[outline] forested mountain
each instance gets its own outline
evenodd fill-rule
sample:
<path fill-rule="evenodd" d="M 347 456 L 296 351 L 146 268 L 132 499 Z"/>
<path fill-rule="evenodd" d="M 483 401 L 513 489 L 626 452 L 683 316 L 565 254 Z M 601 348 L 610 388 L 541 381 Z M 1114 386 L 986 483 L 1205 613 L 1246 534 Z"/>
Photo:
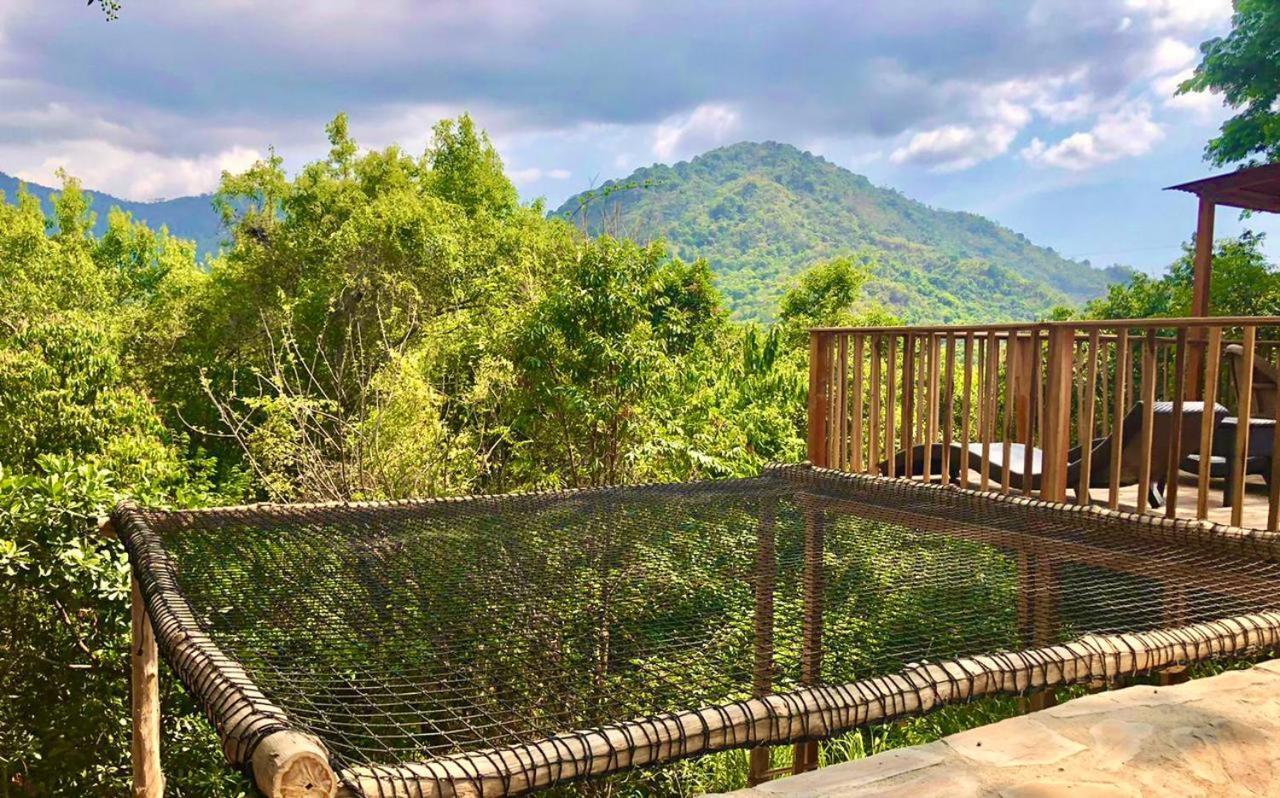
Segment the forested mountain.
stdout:
<path fill-rule="evenodd" d="M 1075 304 L 1104 294 L 1108 285 L 1128 276 L 1124 269 L 1101 270 L 1069 260 L 977 214 L 937 210 L 788 144 L 744 142 L 705 153 L 687 162 L 642 168 L 627 177 L 569 199 L 555 212 L 597 231 L 604 230 L 643 241 L 664 237 L 679 257 L 708 259 L 735 314 L 744 318 L 770 319 L 789 279 L 818 260 L 849 253 L 878 264 L 867 298 L 888 303 L 905 321 L 949 321 L 1035 318 L 1059 302 Z"/>
<path fill-rule="evenodd" d="M 165 227 L 174 235 L 194 241 L 200 255 L 217 251 L 221 235 L 219 217 L 212 205 L 212 195 L 190 196 L 152 202 L 134 202 L 92 190 L 83 191 L 97 213 L 94 232 L 100 235 L 106 231 L 108 209 L 118 207 L 155 230 Z M 52 213 L 53 205 L 50 195 L 58 190 L 27 181 L 26 188 L 29 193 L 39 198 L 46 214 Z M 11 204 L 17 195 L 20 184 L 25 182 L 0 171 L 0 189 Z"/>

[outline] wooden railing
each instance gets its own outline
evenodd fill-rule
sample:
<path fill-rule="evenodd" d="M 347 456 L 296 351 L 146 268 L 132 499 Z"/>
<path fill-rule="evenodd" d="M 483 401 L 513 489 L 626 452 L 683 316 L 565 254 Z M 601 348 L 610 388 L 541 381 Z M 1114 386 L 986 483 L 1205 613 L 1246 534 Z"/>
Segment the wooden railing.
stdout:
<path fill-rule="evenodd" d="M 1276 529 L 1280 507 L 1280 448 L 1273 445 L 1280 414 L 1275 362 L 1280 352 L 1280 317 L 1117 320 L 959 326 L 824 328 L 811 330 L 808 457 L 815 465 L 1005 492 L 1017 492 L 1057 501 L 1073 501 Z M 1250 476 L 1261 477 L 1269 486 L 1264 499 Z"/>

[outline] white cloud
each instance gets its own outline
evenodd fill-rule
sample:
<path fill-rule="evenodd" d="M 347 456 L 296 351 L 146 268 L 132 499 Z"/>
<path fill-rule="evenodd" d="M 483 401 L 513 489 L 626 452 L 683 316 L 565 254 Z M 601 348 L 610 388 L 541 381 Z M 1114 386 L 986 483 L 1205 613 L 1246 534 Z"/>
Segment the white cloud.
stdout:
<path fill-rule="evenodd" d="M 719 103 L 707 103 L 697 107 L 690 114 L 670 117 L 659 124 L 654 132 L 652 150 L 658 158 L 665 161 L 674 159 L 679 154 L 690 154 L 723 144 L 740 128 L 741 120 L 739 112 L 730 106 Z"/>
<path fill-rule="evenodd" d="M 507 169 L 507 175 L 514 184 L 530 184 L 544 179 L 563 180 L 570 178 L 572 173 L 568 170 L 560 168 L 549 169 L 545 170 L 539 167 L 530 167 L 518 169 Z"/>
<path fill-rule="evenodd" d="M 1213 92 L 1193 92 L 1185 94 L 1177 94 L 1177 90 L 1181 83 L 1190 78 L 1194 72 L 1193 68 L 1184 71 L 1160 77 L 1152 82 L 1152 92 L 1162 99 L 1162 105 L 1167 108 L 1191 112 L 1202 118 L 1209 118 L 1222 111 L 1224 107 L 1223 100 L 1220 94 Z"/>
<path fill-rule="evenodd" d="M 1149 67 L 1150 74 L 1162 74 L 1181 70 L 1190 65 L 1196 60 L 1198 52 L 1195 48 L 1177 39 L 1169 37 L 1163 37 L 1151 51 Z"/>
<path fill-rule="evenodd" d="M 914 134 L 905 145 L 893 151 L 890 156 L 890 161 L 896 164 L 910 163 L 924 166 L 933 171 L 943 172 L 964 170 L 1004 153 L 1017 135 L 1017 128 L 1003 124 L 997 123 L 984 127 L 975 127 L 967 125 L 948 125 Z"/>
<path fill-rule="evenodd" d="M 1075 133 L 1053 144 L 1047 144 L 1037 137 L 1021 151 L 1021 156 L 1031 162 L 1072 171 L 1084 171 L 1123 158 L 1145 155 L 1165 136 L 1162 127 L 1152 119 L 1152 109 L 1147 103 L 1137 103 L 1128 108 L 1100 115 L 1095 125 L 1089 130 Z"/>
<path fill-rule="evenodd" d="M 1133 11 L 1147 15 L 1155 29 L 1160 30 L 1174 29 L 1187 30 L 1201 30 L 1207 27 L 1223 23 L 1230 18 L 1232 11 L 1232 0 L 1126 0 L 1126 5 Z"/>
<path fill-rule="evenodd" d="M 40 156 L 29 153 L 21 155 L 14 152 L 15 148 L 0 148 L 0 155 L 5 161 L 35 164 L 18 170 L 16 177 L 45 185 L 57 185 L 56 171 L 61 167 L 82 180 L 85 186 L 129 199 L 148 200 L 210 192 L 216 188 L 223 171 L 242 171 L 264 156 L 257 150 L 236 146 L 218 153 L 189 158 L 167 156 L 149 152 L 131 150 L 99 140 L 81 139 L 58 142 L 55 150 Z"/>

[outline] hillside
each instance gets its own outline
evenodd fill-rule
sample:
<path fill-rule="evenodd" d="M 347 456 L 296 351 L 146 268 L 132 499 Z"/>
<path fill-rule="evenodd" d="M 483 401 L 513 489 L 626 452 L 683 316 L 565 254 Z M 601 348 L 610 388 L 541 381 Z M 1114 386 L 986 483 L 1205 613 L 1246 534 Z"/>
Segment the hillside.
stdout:
<path fill-rule="evenodd" d="M 85 193 L 92 199 L 92 208 L 97 214 L 96 233 L 101 234 L 105 229 L 108 210 L 117 206 L 155 229 L 165 226 L 175 235 L 195 241 L 200 255 L 217 251 L 221 235 L 219 218 L 213 207 L 210 195 L 190 196 L 152 202 L 135 202 L 87 189 Z M 0 171 L 0 189 L 9 203 L 15 202 L 21 180 Z M 51 212 L 50 194 L 55 193 L 56 189 L 33 183 L 25 183 L 27 191 L 39 198 L 47 215 Z"/>
<path fill-rule="evenodd" d="M 769 319 L 788 278 L 820 259 L 872 249 L 880 262 L 870 295 L 893 306 L 906 321 L 945 322 L 1034 318 L 1058 303 L 1075 303 L 1104 294 L 1107 285 L 1126 276 L 1123 269 L 1100 270 L 1066 259 L 977 214 L 934 209 L 891 189 L 874 186 L 864 177 L 786 144 L 745 142 L 710 151 L 687 162 L 643 168 L 592 193 L 569 198 L 556 212 L 598 231 L 603 230 L 643 240 L 665 238 L 680 257 L 705 257 L 712 265 L 736 315 L 743 318 Z"/>

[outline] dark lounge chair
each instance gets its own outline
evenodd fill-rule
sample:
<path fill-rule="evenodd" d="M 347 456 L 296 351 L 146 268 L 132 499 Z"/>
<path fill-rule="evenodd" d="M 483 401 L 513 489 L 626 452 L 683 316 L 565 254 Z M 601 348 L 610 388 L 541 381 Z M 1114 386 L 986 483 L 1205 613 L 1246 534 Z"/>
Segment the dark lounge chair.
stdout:
<path fill-rule="evenodd" d="M 1021 490 L 1029 481 L 1031 489 L 1038 491 L 1043 471 L 1043 451 L 1032 447 L 1030 472 L 1026 470 L 1026 450 L 1024 444 L 1010 443 L 1010 463 L 1003 463 L 1004 443 L 996 441 L 987 443 L 979 442 L 969 444 L 967 452 L 957 443 L 952 443 L 951 478 L 957 478 L 961 466 L 980 473 L 984 448 L 989 449 L 988 473 L 993 484 L 1008 484 L 1012 489 Z M 1122 445 L 1119 484 L 1124 487 L 1138 483 L 1142 460 L 1139 446 L 1142 422 L 1142 402 L 1137 402 L 1122 421 L 1118 433 L 1092 440 L 1089 488 L 1106 487 L 1110 485 L 1112 450 L 1118 441 Z M 1173 402 L 1155 402 L 1153 408 L 1151 487 L 1148 501 L 1153 508 L 1164 505 L 1163 492 L 1172 437 Z M 1183 409 L 1180 450 L 1184 455 L 1198 451 L 1204 402 L 1184 402 Z M 1078 489 L 1083 448 L 1078 446 L 1068 452 L 1067 487 L 1074 492 Z M 912 476 L 921 476 L 924 470 L 924 444 L 914 448 Z M 934 444 L 931 473 L 941 474 L 942 444 Z M 905 475 L 905 456 L 900 451 L 895 460 L 896 474 Z M 1218 423 L 1227 415 L 1227 408 L 1215 404 L 1214 423 Z M 881 473 L 887 473 L 887 463 L 881 463 Z"/>
<path fill-rule="evenodd" d="M 1280 370 L 1267 361 L 1255 358 L 1253 363 L 1248 454 L 1245 460 L 1245 477 L 1252 474 L 1261 475 L 1269 487 L 1271 480 L 1272 452 L 1275 444 L 1276 412 L 1277 403 L 1280 399 Z M 1227 417 L 1220 421 L 1215 433 L 1209 471 L 1211 478 L 1223 480 L 1223 505 L 1228 507 L 1233 501 L 1234 481 L 1231 473 L 1236 464 L 1235 447 L 1239 418 Z M 1242 345 L 1232 344 L 1224 348 L 1224 356 L 1229 366 L 1232 384 L 1238 401 L 1245 374 Z M 1193 452 L 1184 459 L 1182 466 L 1185 471 L 1198 473 L 1201 455 Z"/>

